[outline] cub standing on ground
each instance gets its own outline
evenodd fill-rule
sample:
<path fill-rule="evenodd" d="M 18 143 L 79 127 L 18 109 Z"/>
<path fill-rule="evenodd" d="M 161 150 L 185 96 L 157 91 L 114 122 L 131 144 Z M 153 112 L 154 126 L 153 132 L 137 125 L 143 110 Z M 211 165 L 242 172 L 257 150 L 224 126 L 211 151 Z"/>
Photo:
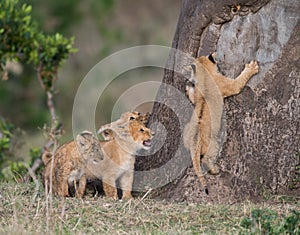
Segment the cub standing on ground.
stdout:
<path fill-rule="evenodd" d="M 72 141 L 63 145 L 58 148 L 53 157 L 50 152 L 45 152 L 42 157 L 45 167 L 43 174 L 44 184 L 45 188 L 49 193 L 51 189 L 53 193 L 62 196 L 69 196 L 69 187 L 74 187 L 76 192 L 76 197 L 80 198 L 84 195 L 87 179 L 95 179 L 95 175 L 88 170 L 87 166 L 93 164 L 97 164 L 104 159 L 99 141 L 94 137 L 92 133 L 86 131 L 76 136 L 76 142 Z"/>
<path fill-rule="evenodd" d="M 259 68 L 257 61 L 252 61 L 248 64 L 246 64 L 244 69 L 240 75 L 235 79 L 231 79 L 224 76 L 219 73 L 215 59 L 216 55 L 215 53 L 208 56 L 202 56 L 196 59 L 191 66 L 192 74 L 186 89 L 187 95 L 192 103 L 194 104 L 194 112 L 189 123 L 186 126 L 184 132 L 184 144 L 187 149 L 189 149 L 192 159 L 194 169 L 202 185 L 205 189 L 206 193 L 208 193 L 206 181 L 202 171 L 202 163 L 206 166 L 211 174 L 219 174 L 219 168 L 215 165 L 216 157 L 220 149 L 219 134 L 221 123 L 223 108 L 223 101 L 224 97 L 235 95 L 240 93 L 250 78 L 258 72 Z"/>
<path fill-rule="evenodd" d="M 127 199 L 132 197 L 131 193 L 133 180 L 133 174 L 135 159 L 134 154 L 141 149 L 150 149 L 152 136 L 150 129 L 146 128 L 145 125 L 135 118 L 129 118 L 129 121 L 122 122 L 122 124 L 118 126 L 105 129 L 110 133 L 109 141 L 99 141 L 89 132 L 84 132 L 76 137 L 76 143 L 73 141 L 62 146 L 58 149 L 53 157 L 49 153 L 44 153 L 43 160 L 46 166 L 44 172 L 44 180 L 49 189 L 49 184 L 52 180 L 52 192 L 61 196 L 69 196 L 68 190 L 69 186 L 75 186 L 76 193 L 76 197 L 81 198 L 84 193 L 87 179 L 102 179 L 105 195 L 117 199 L 116 179 L 120 181 L 120 185 L 123 192 L 122 199 Z"/>

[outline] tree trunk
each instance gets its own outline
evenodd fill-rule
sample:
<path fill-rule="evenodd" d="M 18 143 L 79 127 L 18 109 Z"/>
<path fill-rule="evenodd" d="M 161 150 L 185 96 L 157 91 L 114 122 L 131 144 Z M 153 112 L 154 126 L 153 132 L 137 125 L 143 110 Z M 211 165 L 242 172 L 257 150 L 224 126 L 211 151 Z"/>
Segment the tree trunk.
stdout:
<path fill-rule="evenodd" d="M 299 33 L 300 27 L 298 20 L 300 13 L 300 0 L 263 0 L 259 1 L 241 0 L 222 1 L 216 0 L 183 0 L 181 12 L 173 42 L 172 47 L 196 57 L 216 51 L 220 72 L 227 76 L 234 78 L 241 72 L 245 64 L 254 59 L 259 61 L 260 71 L 257 75 L 253 77 L 245 88 L 239 95 L 225 99 L 225 112 L 224 116 L 225 126 L 223 133 L 223 144 L 217 162 L 221 169 L 221 173 L 215 176 L 207 174 L 210 195 L 206 195 L 191 165 L 190 154 L 186 149 L 182 148 L 182 130 L 191 117 L 192 111 L 189 105 L 183 104 L 181 100 L 176 100 L 176 94 L 167 86 L 162 85 L 157 97 L 150 123 L 155 130 L 158 140 L 162 130 L 167 130 L 167 135 L 161 149 L 151 156 L 145 156 L 137 159 L 136 170 L 145 174 L 139 174 L 134 183 L 136 189 L 153 189 L 157 196 L 174 200 L 200 202 L 208 201 L 217 202 L 234 202 L 247 199 L 252 200 L 262 199 L 265 195 L 300 195 L 299 163 L 300 159 L 300 41 Z M 165 70 L 163 82 L 176 88 L 183 93 L 185 87 L 183 75 L 170 70 Z M 168 63 L 175 68 L 180 61 L 175 60 L 176 56 L 171 52 Z M 173 102 L 182 109 L 180 113 L 169 107 Z M 164 127 L 155 128 L 157 123 L 161 123 Z M 157 169 L 162 169 L 157 175 Z"/>

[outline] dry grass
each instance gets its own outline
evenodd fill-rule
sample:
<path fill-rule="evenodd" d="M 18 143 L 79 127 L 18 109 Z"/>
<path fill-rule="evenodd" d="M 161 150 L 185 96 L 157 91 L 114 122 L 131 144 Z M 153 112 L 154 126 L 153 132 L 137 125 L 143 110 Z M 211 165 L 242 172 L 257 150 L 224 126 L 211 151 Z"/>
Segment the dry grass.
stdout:
<path fill-rule="evenodd" d="M 284 203 L 269 205 L 255 205 L 248 202 L 242 204 L 228 205 L 223 205 L 175 203 L 150 199 L 144 199 L 138 198 L 128 201 L 115 201 L 102 197 L 87 197 L 83 200 L 72 198 L 61 199 L 57 197 L 47 200 L 53 204 L 47 206 L 43 188 L 36 189 L 35 184 L 15 184 L 1 183 L 0 190 L 0 234 L 87 234 L 91 233 L 100 234 L 234 234 L 243 233 L 243 228 L 239 225 L 243 217 L 249 216 L 253 208 L 266 208 L 275 212 L 282 218 L 288 214 L 292 208 L 299 211 L 299 203 Z"/>

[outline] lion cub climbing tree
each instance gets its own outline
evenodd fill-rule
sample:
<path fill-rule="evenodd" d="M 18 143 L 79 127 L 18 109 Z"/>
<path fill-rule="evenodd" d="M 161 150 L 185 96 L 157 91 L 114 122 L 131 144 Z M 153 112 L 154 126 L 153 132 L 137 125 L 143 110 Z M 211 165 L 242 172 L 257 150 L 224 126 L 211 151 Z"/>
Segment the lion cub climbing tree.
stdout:
<path fill-rule="evenodd" d="M 160 102 L 155 103 L 149 124 L 158 123 L 163 125 L 168 134 L 162 148 L 152 155 L 137 159 L 136 170 L 146 170 L 157 169 L 169 163 L 169 171 L 163 172 L 166 179 L 176 171 L 177 178 L 162 188 L 151 191 L 162 197 L 175 200 L 184 200 L 196 202 L 224 202 L 246 200 L 259 200 L 266 191 L 270 194 L 300 195 L 299 166 L 300 121 L 299 76 L 300 72 L 299 63 L 299 56 L 300 46 L 299 35 L 300 25 L 299 20 L 300 4 L 299 0 L 269 0 L 257 1 L 243 0 L 239 1 L 233 0 L 229 1 L 207 0 L 202 1 L 192 0 L 183 0 L 181 12 L 173 41 L 172 47 L 188 54 L 195 58 L 208 55 L 216 50 L 219 70 L 222 75 L 233 78 L 239 75 L 250 60 L 257 60 L 259 64 L 259 74 L 251 78 L 249 82 L 240 94 L 225 99 L 223 117 L 226 121 L 226 126 L 222 130 L 222 140 L 221 152 L 217 155 L 216 162 L 220 168 L 220 175 L 205 175 L 209 185 L 209 196 L 205 194 L 192 167 L 182 168 L 183 164 L 190 160 L 190 155 L 186 148 L 178 148 L 183 143 L 183 135 L 177 118 L 185 119 L 185 126 L 191 119 L 192 111 L 180 103 L 175 104 L 182 107 L 182 113 L 176 115 L 172 109 Z M 185 94 L 185 76 L 169 69 L 164 72 L 163 82 L 176 88 Z M 155 182 L 147 183 L 147 178 L 136 179 L 134 184 L 141 185 L 144 181 L 145 189 L 155 187 L 155 183 L 160 182 L 160 177 L 152 176 Z M 157 95 L 160 101 L 172 99 L 172 91 L 161 88 Z M 171 52 L 168 63 L 175 67 L 179 66 L 176 54 Z M 174 155 L 178 156 L 174 164 Z M 159 130 L 154 130 L 159 137 Z"/>

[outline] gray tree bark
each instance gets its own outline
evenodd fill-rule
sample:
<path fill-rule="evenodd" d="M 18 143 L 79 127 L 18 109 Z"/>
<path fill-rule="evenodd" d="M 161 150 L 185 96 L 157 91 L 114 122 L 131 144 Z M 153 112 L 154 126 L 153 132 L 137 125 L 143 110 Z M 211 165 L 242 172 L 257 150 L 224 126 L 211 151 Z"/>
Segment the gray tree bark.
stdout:
<path fill-rule="evenodd" d="M 135 180 L 135 187 L 154 188 L 155 195 L 173 200 L 200 202 L 234 202 L 247 199 L 252 200 L 259 200 L 268 195 L 300 195 L 299 163 L 300 164 L 300 25 L 298 20 L 300 15 L 300 0 L 263 0 L 259 1 L 241 0 L 220 1 L 216 0 L 183 0 L 182 9 L 172 47 L 196 57 L 216 51 L 220 72 L 227 76 L 234 78 L 242 71 L 244 64 L 254 59 L 259 60 L 260 72 L 250 80 L 247 87 L 239 95 L 225 99 L 225 107 L 223 135 L 223 144 L 217 162 L 220 166 L 222 172 L 217 176 L 207 175 L 209 190 L 209 195 L 205 194 L 191 165 L 190 156 L 187 150 L 177 147 L 182 145 L 182 129 L 179 119 L 184 120 L 185 125 L 189 120 L 193 110 L 179 102 L 177 105 L 183 107 L 179 114 L 165 104 L 172 102 L 175 94 L 163 85 L 157 95 L 159 102 L 155 103 L 150 123 L 161 123 L 168 133 L 162 148 L 153 155 L 137 158 L 136 170 L 141 171 L 149 171 L 160 168 L 167 163 L 172 162 L 162 175 L 147 174 Z M 170 70 L 165 70 L 163 82 L 172 86 L 183 92 L 185 87 L 183 75 Z M 175 67 L 177 62 L 171 52 L 168 63 Z M 168 184 L 160 182 L 166 177 L 170 179 Z M 159 188 L 154 187 L 161 184 L 165 186 Z M 159 137 L 160 129 L 155 129 Z"/>

